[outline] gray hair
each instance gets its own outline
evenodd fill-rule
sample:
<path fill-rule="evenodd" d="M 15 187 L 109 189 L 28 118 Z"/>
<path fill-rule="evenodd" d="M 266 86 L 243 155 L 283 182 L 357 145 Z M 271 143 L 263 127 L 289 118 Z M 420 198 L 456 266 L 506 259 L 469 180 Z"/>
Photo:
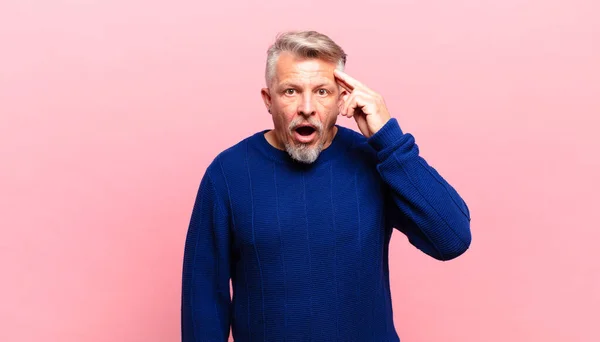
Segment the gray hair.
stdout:
<path fill-rule="evenodd" d="M 299 57 L 304 58 L 314 58 L 337 64 L 337 69 L 344 70 L 347 56 L 343 49 L 327 36 L 315 31 L 289 31 L 277 35 L 275 42 L 270 46 L 267 52 L 267 58 L 265 74 L 266 85 L 269 87 L 275 75 L 276 64 L 280 53 L 285 51 L 290 52 Z"/>

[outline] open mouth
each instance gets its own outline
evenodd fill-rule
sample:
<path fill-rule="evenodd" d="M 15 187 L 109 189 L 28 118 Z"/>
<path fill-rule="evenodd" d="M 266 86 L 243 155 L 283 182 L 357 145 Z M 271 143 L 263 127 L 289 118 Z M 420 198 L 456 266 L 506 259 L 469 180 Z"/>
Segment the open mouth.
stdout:
<path fill-rule="evenodd" d="M 316 137 L 316 135 L 317 131 L 315 127 L 304 125 L 306 126 L 298 126 L 298 127 L 294 129 L 294 136 L 296 140 L 300 143 L 305 144 L 309 144 L 313 142 Z"/>
<path fill-rule="evenodd" d="M 306 137 L 310 136 L 315 132 L 315 128 L 314 128 L 310 126 L 302 126 L 295 129 L 295 131 L 300 135 Z"/>

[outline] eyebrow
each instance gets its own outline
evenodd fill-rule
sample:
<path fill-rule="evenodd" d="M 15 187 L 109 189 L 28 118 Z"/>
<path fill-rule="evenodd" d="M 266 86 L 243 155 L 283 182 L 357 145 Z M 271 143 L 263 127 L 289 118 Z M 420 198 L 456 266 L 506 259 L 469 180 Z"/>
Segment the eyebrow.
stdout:
<path fill-rule="evenodd" d="M 282 88 L 302 88 L 296 84 L 292 82 L 285 82 L 278 85 Z M 330 82 L 322 82 L 315 85 L 314 88 L 330 87 L 334 86 L 334 83 Z"/>

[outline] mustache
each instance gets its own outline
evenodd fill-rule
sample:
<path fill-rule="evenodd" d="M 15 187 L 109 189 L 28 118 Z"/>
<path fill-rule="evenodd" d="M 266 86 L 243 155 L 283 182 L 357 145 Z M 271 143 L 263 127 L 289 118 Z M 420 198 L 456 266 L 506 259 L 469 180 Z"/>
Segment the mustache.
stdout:
<path fill-rule="evenodd" d="M 294 130 L 299 126 L 307 123 L 314 127 L 317 131 L 317 132 L 321 132 L 323 128 L 323 124 L 319 121 L 311 117 L 307 119 L 304 119 L 300 117 L 298 117 L 289 124 L 289 128 L 290 130 Z"/>

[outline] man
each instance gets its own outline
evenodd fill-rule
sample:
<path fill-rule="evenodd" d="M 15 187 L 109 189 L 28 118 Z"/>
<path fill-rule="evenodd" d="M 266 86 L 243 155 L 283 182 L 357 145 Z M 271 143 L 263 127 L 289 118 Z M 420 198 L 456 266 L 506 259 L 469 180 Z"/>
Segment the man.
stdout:
<path fill-rule="evenodd" d="M 399 341 L 393 322 L 389 278 L 388 247 L 393 228 L 405 234 L 410 243 L 431 257 L 441 260 L 454 259 L 468 249 L 471 241 L 469 209 L 457 192 L 421 157 L 413 136 L 402 131 L 397 120 L 391 117 L 381 96 L 343 72 L 347 54 L 326 35 L 311 31 L 282 33 L 268 51 L 265 88 L 260 93 L 273 120 L 274 128 L 256 133 L 219 154 L 208 167 L 202 179 L 191 217 L 185 248 L 182 295 L 182 341 L 227 341 L 231 327 L 235 341 Z M 337 115 L 355 118 L 361 133 L 336 125 Z M 230 278 L 233 286 L 233 296 L 230 300 Z"/>

